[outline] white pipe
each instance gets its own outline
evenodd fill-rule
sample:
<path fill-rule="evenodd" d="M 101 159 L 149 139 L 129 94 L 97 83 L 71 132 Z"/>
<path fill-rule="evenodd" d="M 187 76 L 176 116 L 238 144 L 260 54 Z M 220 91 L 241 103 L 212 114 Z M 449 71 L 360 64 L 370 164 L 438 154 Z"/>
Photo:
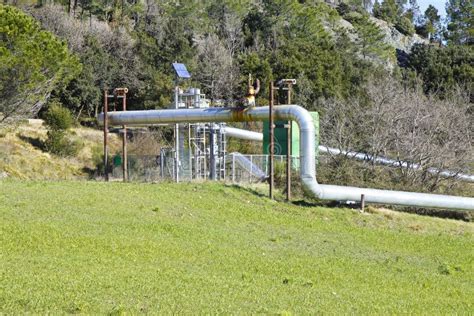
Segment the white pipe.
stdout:
<path fill-rule="evenodd" d="M 297 105 L 282 105 L 274 108 L 274 116 L 276 120 L 293 120 L 298 123 L 300 131 L 300 172 L 301 180 L 305 188 L 317 198 L 325 200 L 343 200 L 360 201 L 363 193 L 366 202 L 424 207 L 474 210 L 474 198 L 397 191 L 381 190 L 318 184 L 316 180 L 315 157 L 315 134 L 312 116 L 308 111 Z M 163 123 L 172 123 L 223 122 L 268 121 L 269 111 L 268 107 L 254 107 L 245 109 L 237 108 L 216 108 L 138 111 L 116 112 L 108 113 L 109 125 L 133 125 Z M 99 122 L 103 122 L 103 113 L 98 118 Z"/>
<path fill-rule="evenodd" d="M 262 142 L 263 140 L 263 135 L 262 133 L 250 131 L 242 129 L 225 126 L 223 128 L 227 136 L 246 140 L 257 141 Z"/>
<path fill-rule="evenodd" d="M 180 168 L 179 150 L 180 142 L 179 137 L 180 139 L 179 130 L 179 124 L 175 124 L 174 133 L 174 139 L 175 143 L 174 144 L 175 150 L 174 155 L 175 153 L 174 162 L 175 180 L 178 184 L 179 180 L 179 166 Z M 180 92 L 178 86 L 176 86 L 175 89 L 175 109 L 179 109 L 179 96 Z"/>
<path fill-rule="evenodd" d="M 261 181 L 265 180 L 266 176 L 266 174 L 256 165 L 249 159 L 240 153 L 236 152 L 234 152 L 229 154 L 233 157 L 232 160 L 233 162 L 237 162 L 240 166 L 252 175 L 256 177 Z M 235 169 L 235 165 L 233 168 Z"/>
<path fill-rule="evenodd" d="M 384 165 L 392 167 L 401 167 L 416 170 L 423 170 L 422 166 L 418 164 L 405 161 L 392 159 L 379 156 L 375 156 L 364 153 L 359 152 L 342 150 L 320 145 L 318 151 L 334 155 L 342 155 L 355 159 L 363 161 L 373 162 L 377 164 Z M 474 182 L 474 175 L 466 174 L 452 171 L 448 170 L 441 170 L 437 168 L 428 168 L 427 171 L 431 174 L 435 175 L 439 175 L 446 178 L 456 178 L 456 179 L 468 182 Z"/>
<path fill-rule="evenodd" d="M 359 160 L 392 167 L 401 167 L 416 170 L 422 170 L 421 165 L 406 161 L 387 158 L 379 156 L 375 156 L 360 152 L 350 151 L 320 145 L 318 148 L 320 152 L 335 155 L 343 155 L 349 158 Z M 226 132 L 228 136 L 246 140 L 259 141 L 259 142 L 263 141 L 263 134 L 261 133 L 230 127 L 226 127 Z M 443 170 L 436 168 L 428 168 L 427 172 L 431 174 L 447 178 L 454 178 L 461 181 L 470 182 L 474 182 L 474 175 L 467 174 L 448 170 Z M 228 128 L 230 132 L 227 132 Z"/>

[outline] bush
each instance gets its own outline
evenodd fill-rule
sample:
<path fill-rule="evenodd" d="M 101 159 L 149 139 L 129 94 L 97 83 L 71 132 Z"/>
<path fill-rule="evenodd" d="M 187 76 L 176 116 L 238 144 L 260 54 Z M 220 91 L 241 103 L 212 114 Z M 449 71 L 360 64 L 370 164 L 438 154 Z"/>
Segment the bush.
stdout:
<path fill-rule="evenodd" d="M 67 138 L 67 130 L 73 125 L 73 119 L 69 110 L 65 108 L 57 101 L 53 100 L 43 117 L 48 128 L 47 139 L 44 145 L 46 151 L 61 156 L 71 156 L 76 155 L 81 148 L 82 147 L 80 143 L 76 141 L 72 141 Z"/>
<path fill-rule="evenodd" d="M 337 7 L 336 9 L 340 16 L 344 16 L 350 12 L 351 10 L 350 6 L 346 3 L 345 2 L 341 2 Z"/>
<path fill-rule="evenodd" d="M 395 27 L 395 28 L 403 34 L 406 35 L 411 36 L 415 33 L 415 29 L 413 23 L 406 17 L 402 17 L 396 22 Z"/>
<path fill-rule="evenodd" d="M 351 23 L 357 23 L 361 21 L 364 17 L 363 15 L 358 12 L 349 12 L 343 16 L 343 18 Z"/>
<path fill-rule="evenodd" d="M 105 175 L 104 158 L 103 151 L 103 147 L 99 145 L 92 147 L 92 160 L 94 165 L 95 165 L 97 173 L 100 175 Z M 113 163 L 112 159 L 108 159 L 107 171 L 111 174 L 113 167 Z M 111 157 L 113 156 L 108 156 Z"/>
<path fill-rule="evenodd" d="M 48 109 L 43 118 L 47 126 L 52 130 L 58 131 L 61 130 L 65 131 L 71 127 L 73 123 L 73 119 L 71 114 L 69 110 L 65 108 L 57 101 L 52 101 Z"/>
<path fill-rule="evenodd" d="M 62 130 L 50 130 L 47 134 L 48 137 L 44 144 L 46 151 L 56 155 L 64 157 L 69 156 L 73 156 L 78 153 L 82 146 L 81 142 L 69 140 L 66 136 L 66 132 Z"/>
<path fill-rule="evenodd" d="M 312 199 L 315 197 L 311 194 L 307 194 L 303 187 L 299 173 L 299 171 L 292 168 L 291 173 L 291 194 L 293 198 L 298 199 L 306 198 L 307 199 Z M 274 167 L 274 183 L 276 188 L 280 190 L 284 194 L 286 194 L 286 162 L 275 162 Z"/>

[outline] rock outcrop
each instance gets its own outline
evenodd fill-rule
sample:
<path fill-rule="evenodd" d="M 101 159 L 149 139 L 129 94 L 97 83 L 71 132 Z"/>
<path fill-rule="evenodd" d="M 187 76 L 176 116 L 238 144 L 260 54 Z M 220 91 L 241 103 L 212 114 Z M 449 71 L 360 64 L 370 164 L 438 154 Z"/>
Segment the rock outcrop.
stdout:
<path fill-rule="evenodd" d="M 405 35 L 398 31 L 395 27 L 390 25 L 385 21 L 372 17 L 371 16 L 370 20 L 378 26 L 385 36 L 385 42 L 394 47 L 397 51 L 401 51 L 408 54 L 413 46 L 416 44 L 429 44 L 428 40 L 423 38 L 416 34 L 409 36 Z"/>

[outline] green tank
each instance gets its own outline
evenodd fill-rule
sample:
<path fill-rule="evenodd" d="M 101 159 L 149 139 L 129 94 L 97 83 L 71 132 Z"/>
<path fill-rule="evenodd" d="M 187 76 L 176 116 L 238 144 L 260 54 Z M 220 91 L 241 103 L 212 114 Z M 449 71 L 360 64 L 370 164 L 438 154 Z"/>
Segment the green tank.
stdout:
<path fill-rule="evenodd" d="M 274 146 L 274 151 L 275 155 L 286 155 L 288 150 L 287 145 L 287 130 L 285 127 L 288 121 L 275 121 L 274 137 L 275 141 Z M 299 128 L 296 122 L 292 121 L 292 130 L 291 147 L 292 156 L 299 157 Z M 316 158 L 318 157 L 319 135 L 319 116 L 318 112 L 310 112 L 313 118 L 314 125 L 315 129 L 315 146 Z M 265 121 L 263 124 L 263 154 L 269 154 L 269 139 L 270 141 L 269 132 L 269 122 Z"/>

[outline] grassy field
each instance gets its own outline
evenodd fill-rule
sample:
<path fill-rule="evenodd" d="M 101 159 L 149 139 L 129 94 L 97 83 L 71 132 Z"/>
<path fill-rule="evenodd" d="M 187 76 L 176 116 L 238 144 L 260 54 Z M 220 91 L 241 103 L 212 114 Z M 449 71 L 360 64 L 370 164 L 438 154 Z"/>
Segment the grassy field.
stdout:
<path fill-rule="evenodd" d="M 474 281 L 473 264 L 474 224 L 386 211 L 375 211 L 365 214 L 346 209 L 330 209 L 309 205 L 301 206 L 272 201 L 249 190 L 222 184 L 133 184 L 86 182 L 43 182 L 0 180 L 0 314 L 37 313 L 187 313 L 270 313 L 274 314 L 355 313 L 399 314 L 403 313 L 432 314 L 473 313 Z"/>

